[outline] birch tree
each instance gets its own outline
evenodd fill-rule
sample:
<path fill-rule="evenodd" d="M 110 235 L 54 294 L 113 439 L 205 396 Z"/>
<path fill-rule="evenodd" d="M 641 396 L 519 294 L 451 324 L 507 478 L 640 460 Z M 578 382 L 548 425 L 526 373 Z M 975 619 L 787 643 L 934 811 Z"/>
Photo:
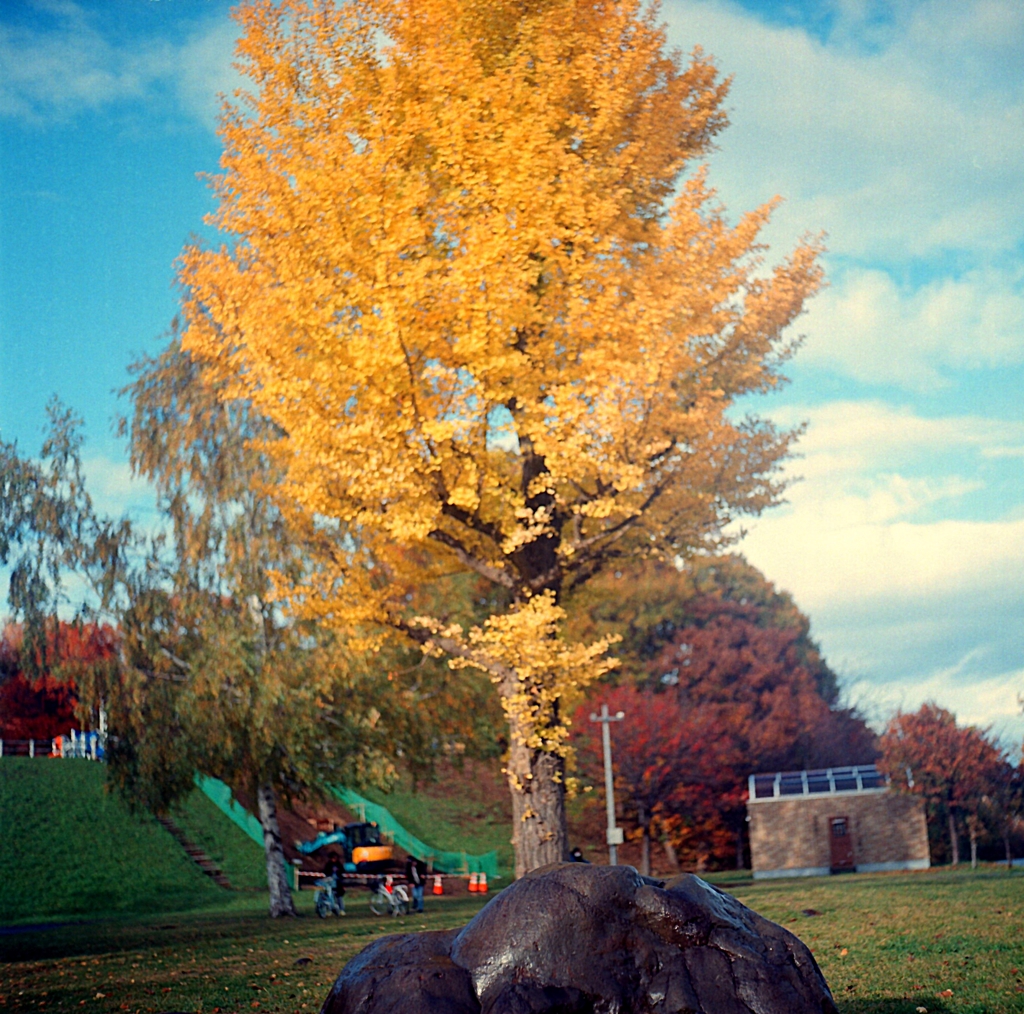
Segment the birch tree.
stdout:
<path fill-rule="evenodd" d="M 227 401 L 174 339 L 161 355 L 136 363 L 129 393 L 133 410 L 120 429 L 129 439 L 132 470 L 154 484 L 165 530 L 156 537 L 148 558 L 120 575 L 121 664 L 85 688 L 111 702 L 109 767 L 127 797 L 158 812 L 191 790 L 194 771 L 217 777 L 255 801 L 263 831 L 271 916 L 295 915 L 277 817 L 279 797 L 303 796 L 333 781 L 386 782 L 393 771 L 378 724 L 370 671 L 335 639 L 281 614 L 272 599 L 272 575 L 294 580 L 306 565 L 302 546 L 268 493 L 277 473 L 262 447 L 276 438 L 275 428 L 244 403 Z"/>

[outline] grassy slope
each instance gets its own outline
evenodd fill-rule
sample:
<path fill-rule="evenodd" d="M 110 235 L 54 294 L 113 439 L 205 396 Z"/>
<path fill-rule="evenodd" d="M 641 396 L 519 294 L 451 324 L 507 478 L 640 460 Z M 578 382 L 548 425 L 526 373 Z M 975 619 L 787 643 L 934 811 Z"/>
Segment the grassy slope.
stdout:
<path fill-rule="evenodd" d="M 172 817 L 191 839 L 205 851 L 221 868 L 228 877 L 233 888 L 243 890 L 265 890 L 267 883 L 265 856 L 263 850 L 227 817 L 200 791 L 196 790 L 178 807 L 172 812 Z"/>
<path fill-rule="evenodd" d="M 225 891 L 203 875 L 168 833 L 150 816 L 132 816 L 118 798 L 104 791 L 104 766 L 89 761 L 1 758 L 0 763 L 0 922 L 39 921 L 67 916 L 176 911 L 224 903 Z"/>
<path fill-rule="evenodd" d="M 407 830 L 434 848 L 476 854 L 497 850 L 503 881 L 514 867 L 510 841 L 511 819 L 508 790 L 495 775 L 495 766 L 467 763 L 464 769 L 452 768 L 441 772 L 437 781 L 424 786 L 414 793 L 406 781 L 388 794 L 370 789 L 360 790 L 367 798 L 386 807 Z"/>
<path fill-rule="evenodd" d="M 369 916 L 365 894 L 353 893 L 349 898 L 350 915 L 346 919 L 270 921 L 256 894 L 232 894 L 232 910 L 102 924 L 0 939 L 0 985 L 0 996 L 25 1010 L 47 999 L 47 1009 L 85 1008 L 90 1011 L 244 1010 L 259 1002 L 259 1014 L 316 1010 L 343 964 L 371 940 L 385 933 L 462 925 L 482 902 L 470 895 L 427 900 L 426 915 L 399 921 Z M 1024 907 L 1024 873 L 990 869 L 909 874 L 849 876 L 749 885 L 732 890 L 745 902 L 787 926 L 812 948 L 833 990 L 842 1014 L 913 1014 L 919 1006 L 935 1014 L 1020 1014 L 1024 1011 L 1024 941 L 1020 932 Z M 308 914 L 313 892 L 303 892 L 299 904 Z M 803 916 L 803 909 L 815 909 L 820 915 Z M 299 957 L 309 957 L 311 962 L 296 966 Z"/>

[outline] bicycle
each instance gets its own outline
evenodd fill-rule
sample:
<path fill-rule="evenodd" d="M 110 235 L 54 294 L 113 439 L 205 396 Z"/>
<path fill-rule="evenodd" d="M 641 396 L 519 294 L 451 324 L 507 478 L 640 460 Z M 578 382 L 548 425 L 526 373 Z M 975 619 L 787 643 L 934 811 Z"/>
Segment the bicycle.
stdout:
<path fill-rule="evenodd" d="M 407 915 L 411 904 L 405 885 L 393 883 L 393 878 L 389 876 L 383 880 L 377 880 L 371 890 L 369 905 L 371 912 L 375 915 L 382 915 L 388 913 L 392 916 Z"/>
<path fill-rule="evenodd" d="M 316 893 L 315 908 L 317 915 L 321 918 L 326 918 L 331 914 L 339 916 L 345 916 L 344 899 L 336 893 L 336 881 L 334 877 L 324 877 L 315 886 Z"/>

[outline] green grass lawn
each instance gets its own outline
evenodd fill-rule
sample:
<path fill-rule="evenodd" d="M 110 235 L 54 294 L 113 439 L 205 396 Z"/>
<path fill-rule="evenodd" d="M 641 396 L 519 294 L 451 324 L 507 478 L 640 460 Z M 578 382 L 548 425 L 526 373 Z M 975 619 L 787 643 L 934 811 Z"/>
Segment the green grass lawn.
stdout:
<path fill-rule="evenodd" d="M 844 1014 L 911 1013 L 923 1006 L 931 1012 L 950 1011 L 978 1014 L 1024 1011 L 1024 873 L 991 867 L 978 870 L 944 868 L 913 874 L 877 874 L 762 882 L 730 889 L 744 903 L 794 932 L 811 948 Z"/>
<path fill-rule="evenodd" d="M 174 911 L 224 904 L 226 891 L 201 873 L 176 842 L 151 816 L 133 816 L 116 796 L 105 791 L 103 765 L 83 760 L 55 760 L 5 757 L 0 760 L 0 924 L 72 917 L 98 917 L 111 914 Z"/>
<path fill-rule="evenodd" d="M 425 914 L 395 919 L 370 914 L 367 892 L 348 892 L 348 916 L 320 921 L 312 912 L 313 891 L 298 895 L 301 919 L 272 921 L 266 915 L 266 896 L 239 893 L 232 909 L 219 912 L 195 912 L 144 920 L 119 920 L 0 938 L 0 987 L 0 1010 L 177 1011 L 311 1012 L 318 1010 L 340 968 L 372 939 L 390 932 L 448 928 L 466 923 L 485 901 L 469 895 L 427 900 Z"/>
<path fill-rule="evenodd" d="M 26 1010 L 78 1009 L 88 1011 L 314 1012 L 343 964 L 371 940 L 385 933 L 462 925 L 483 901 L 467 895 L 428 900 L 426 915 L 395 920 L 370 915 L 365 892 L 348 894 L 350 916 L 321 921 L 311 915 L 312 891 L 299 895 L 302 919 L 273 922 L 265 916 L 265 896 L 254 892 L 233 894 L 230 908 L 145 919 L 116 919 L 89 925 L 0 937 L 0 1001 L 0 1008 Z M 914 1014 L 919 1006 L 934 1014 L 1005 1014 L 1024 1011 L 1024 875 L 990 867 L 974 871 L 945 869 L 913 874 L 868 875 L 744 884 L 730 889 L 743 901 L 793 931 L 812 948 L 844 1014 Z"/>

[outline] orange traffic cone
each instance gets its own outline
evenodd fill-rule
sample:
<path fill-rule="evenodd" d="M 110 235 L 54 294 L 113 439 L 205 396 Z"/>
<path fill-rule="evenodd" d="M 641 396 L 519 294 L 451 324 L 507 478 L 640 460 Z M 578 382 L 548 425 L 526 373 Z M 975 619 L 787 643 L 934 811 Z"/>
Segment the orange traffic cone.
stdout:
<path fill-rule="evenodd" d="M 432 892 L 435 895 L 443 895 L 443 890 L 442 877 L 439 875 L 435 875 Z"/>
<path fill-rule="evenodd" d="M 478 893 L 487 893 L 488 889 L 486 872 L 480 872 L 478 879 Z"/>
<path fill-rule="evenodd" d="M 478 891 L 478 877 L 477 873 L 470 873 L 468 889 L 470 893 L 475 893 Z"/>

